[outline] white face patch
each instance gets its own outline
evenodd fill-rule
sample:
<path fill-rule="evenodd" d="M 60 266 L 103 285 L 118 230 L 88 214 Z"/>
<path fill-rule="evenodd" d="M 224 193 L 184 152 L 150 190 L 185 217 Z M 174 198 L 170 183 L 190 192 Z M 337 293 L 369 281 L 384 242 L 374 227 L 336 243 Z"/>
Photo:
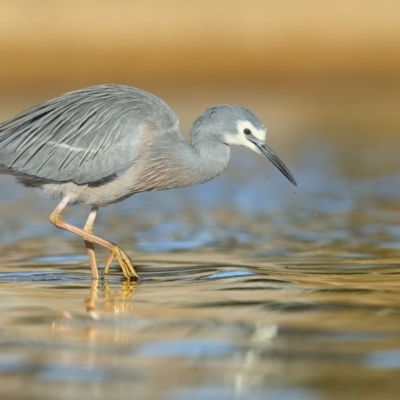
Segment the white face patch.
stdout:
<path fill-rule="evenodd" d="M 255 127 L 250 121 L 246 120 L 239 120 L 237 123 L 237 131 L 235 135 L 227 134 L 225 137 L 226 143 L 230 145 L 240 145 L 248 148 L 258 153 L 260 153 L 258 149 L 252 142 L 248 140 L 247 136 L 244 132 L 245 129 L 249 129 L 254 137 L 263 142 L 265 141 L 266 133 L 266 129 L 259 129 Z"/>

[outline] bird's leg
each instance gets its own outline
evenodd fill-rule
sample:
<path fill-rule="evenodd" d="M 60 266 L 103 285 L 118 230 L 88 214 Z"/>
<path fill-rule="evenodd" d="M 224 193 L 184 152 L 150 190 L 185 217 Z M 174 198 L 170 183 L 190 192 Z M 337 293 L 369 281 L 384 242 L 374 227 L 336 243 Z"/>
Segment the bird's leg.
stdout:
<path fill-rule="evenodd" d="M 94 247 L 93 243 L 84 239 L 84 243 L 87 251 L 92 272 L 93 279 L 99 280 L 99 275 L 95 256 Z M 98 210 L 98 207 L 92 207 L 87 220 L 83 228 L 83 230 L 89 233 L 93 233 L 93 228 L 94 222 L 96 218 Z"/>
<path fill-rule="evenodd" d="M 75 234 L 83 238 L 84 241 L 97 244 L 110 250 L 112 258 L 107 261 L 107 272 L 113 258 L 116 257 L 120 265 L 124 275 L 129 280 L 138 280 L 139 277 L 135 270 L 129 257 L 115 244 L 84 230 L 70 224 L 66 223 L 62 217 L 62 212 L 68 204 L 70 200 L 70 196 L 66 196 L 51 214 L 49 218 L 50 222 L 57 227 Z M 93 279 L 97 279 L 94 275 Z"/>
<path fill-rule="evenodd" d="M 110 266 L 116 255 L 115 255 L 111 250 L 110 255 L 105 264 L 102 275 L 102 277 L 103 279 L 105 275 L 108 274 Z"/>
<path fill-rule="evenodd" d="M 114 250 L 110 250 L 110 255 L 106 263 L 102 274 L 103 279 L 105 275 L 109 272 L 109 268 L 114 258 L 118 258 L 117 259 L 122 268 L 123 265 L 130 263 L 130 260 L 128 256 L 123 252 L 121 250 L 118 246 Z"/>

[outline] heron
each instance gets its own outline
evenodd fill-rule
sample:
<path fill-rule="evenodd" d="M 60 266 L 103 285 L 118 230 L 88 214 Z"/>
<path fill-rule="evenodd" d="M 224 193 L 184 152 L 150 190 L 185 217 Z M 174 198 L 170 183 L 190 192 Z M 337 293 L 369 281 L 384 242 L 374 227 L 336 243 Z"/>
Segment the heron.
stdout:
<path fill-rule="evenodd" d="M 109 272 L 110 265 L 116 259 L 126 280 L 139 280 L 138 275 L 130 259 L 120 246 L 92 233 L 99 208 L 119 202 L 139 192 L 153 191 L 192 186 L 211 180 L 223 172 L 228 165 L 231 145 L 240 145 L 264 156 L 293 184 L 297 184 L 291 172 L 265 142 L 266 128 L 257 116 L 245 107 L 225 104 L 215 105 L 205 110 L 195 121 L 191 130 L 188 142 L 180 132 L 178 117 L 170 107 L 159 97 L 140 89 L 122 85 L 104 84 L 72 91 L 34 106 L 0 124 L 0 173 L 12 175 L 24 186 L 38 189 L 46 196 L 60 201 L 49 217 L 50 222 L 56 227 L 78 235 L 83 239 L 88 256 L 93 279 L 100 279 L 94 248 L 95 243 L 111 251 L 100 277 Z M 89 205 L 91 209 L 83 228 L 67 223 L 61 214 L 67 206 L 73 204 Z"/>

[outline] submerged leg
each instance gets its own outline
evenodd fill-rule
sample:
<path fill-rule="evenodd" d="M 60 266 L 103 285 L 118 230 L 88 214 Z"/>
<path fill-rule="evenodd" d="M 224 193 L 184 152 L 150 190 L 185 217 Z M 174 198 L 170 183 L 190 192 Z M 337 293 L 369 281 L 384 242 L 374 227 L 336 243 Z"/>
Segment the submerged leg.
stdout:
<path fill-rule="evenodd" d="M 84 239 L 84 243 L 87 251 L 92 272 L 93 279 L 99 279 L 99 275 L 95 256 L 94 247 L 93 243 Z M 92 207 L 87 220 L 84 227 L 83 226 L 83 230 L 89 233 L 93 233 L 93 227 L 95 219 L 97 215 L 98 209 L 98 207 Z"/>
<path fill-rule="evenodd" d="M 67 223 L 63 219 L 61 214 L 70 201 L 70 197 L 66 196 L 51 214 L 49 218 L 50 222 L 57 227 L 75 234 L 83 238 L 84 241 L 93 245 L 95 243 L 110 250 L 111 254 L 106 266 L 106 273 L 113 258 L 117 258 L 125 278 L 129 279 L 138 280 L 139 277 L 134 268 L 130 259 L 120 247 L 115 244 L 97 236 L 90 232 Z M 88 226 L 90 227 L 90 221 L 94 222 L 96 212 L 89 216 L 88 220 L 90 219 Z M 94 279 L 98 279 L 98 271 L 96 275 L 92 271 Z"/>

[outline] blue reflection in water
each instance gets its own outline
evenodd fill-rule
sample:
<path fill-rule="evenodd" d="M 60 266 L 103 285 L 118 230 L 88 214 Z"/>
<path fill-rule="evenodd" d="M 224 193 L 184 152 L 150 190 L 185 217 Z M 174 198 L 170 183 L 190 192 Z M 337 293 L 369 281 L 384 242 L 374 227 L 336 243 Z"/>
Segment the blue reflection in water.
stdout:
<path fill-rule="evenodd" d="M 323 397 L 318 395 L 318 391 L 299 388 L 252 388 L 240 387 L 242 386 L 239 381 L 237 387 L 211 386 L 202 386 L 187 388 L 177 389 L 167 397 L 167 400 L 185 400 L 189 399 L 194 400 L 214 399 L 223 400 L 230 400 L 234 399 L 247 400 L 313 400 L 322 399 Z"/>
<path fill-rule="evenodd" d="M 51 364 L 45 366 L 40 370 L 36 373 L 36 378 L 46 380 L 70 381 L 91 382 L 101 382 L 111 378 L 106 369 L 94 366 L 87 367 L 83 367 L 78 365 L 63 365 Z"/>
<path fill-rule="evenodd" d="M 236 270 L 232 271 L 220 271 L 212 274 L 203 278 L 204 279 L 222 279 L 229 278 L 246 276 L 251 275 L 255 275 L 255 272 L 247 270 Z"/>
<path fill-rule="evenodd" d="M 382 207 L 386 203 L 393 203 L 394 199 L 400 199 L 399 175 L 389 176 L 382 175 L 365 179 L 347 176 L 337 169 L 337 160 L 329 146 L 303 146 L 302 164 L 297 166 L 287 161 L 300 185 L 296 189 L 264 159 L 237 149 L 226 172 L 220 177 L 199 186 L 159 192 L 142 193 L 115 205 L 100 210 L 95 230 L 100 235 L 117 242 L 122 239 L 133 241 L 136 249 L 144 251 L 161 252 L 199 248 L 210 246 L 218 247 L 226 238 L 238 244 L 263 243 L 273 240 L 281 235 L 296 241 L 309 242 L 332 242 L 352 238 L 357 242 L 378 234 L 384 229 L 387 237 L 379 239 L 382 247 L 399 248 L 400 225 L 394 223 L 395 210 Z M 34 237 L 55 235 L 60 238 L 77 239 L 69 233 L 57 230 L 47 222 L 47 217 L 57 203 L 38 196 L 33 191 L 16 184 L 13 178 L 0 176 L 2 187 L 9 188 L 0 192 L 0 204 L 6 211 L 2 213 L 2 224 L 8 228 L 1 231 L 0 238 L 2 243 Z M 79 206 L 67 210 L 66 220 L 81 227 L 88 213 L 88 207 Z M 370 217 L 367 223 L 357 225 L 357 236 L 350 230 L 355 228 L 350 216 L 362 210 Z M 253 234 L 248 227 L 261 218 L 266 227 Z M 110 236 L 109 229 L 116 218 L 123 219 Z M 226 224 L 222 224 L 218 217 L 222 213 Z M 319 220 L 319 229 L 314 229 Z M 137 221 L 142 221 L 138 228 Z"/>
<path fill-rule="evenodd" d="M 373 352 L 367 356 L 365 360 L 365 364 L 368 368 L 383 369 L 393 369 L 400 370 L 400 350 L 382 350 L 380 351 Z"/>
<path fill-rule="evenodd" d="M 178 341 L 171 340 L 167 341 L 149 342 L 139 346 L 134 352 L 137 355 L 149 357 L 216 357 L 227 356 L 233 354 L 237 348 L 232 343 L 225 341 L 214 339 L 183 339 Z"/>

